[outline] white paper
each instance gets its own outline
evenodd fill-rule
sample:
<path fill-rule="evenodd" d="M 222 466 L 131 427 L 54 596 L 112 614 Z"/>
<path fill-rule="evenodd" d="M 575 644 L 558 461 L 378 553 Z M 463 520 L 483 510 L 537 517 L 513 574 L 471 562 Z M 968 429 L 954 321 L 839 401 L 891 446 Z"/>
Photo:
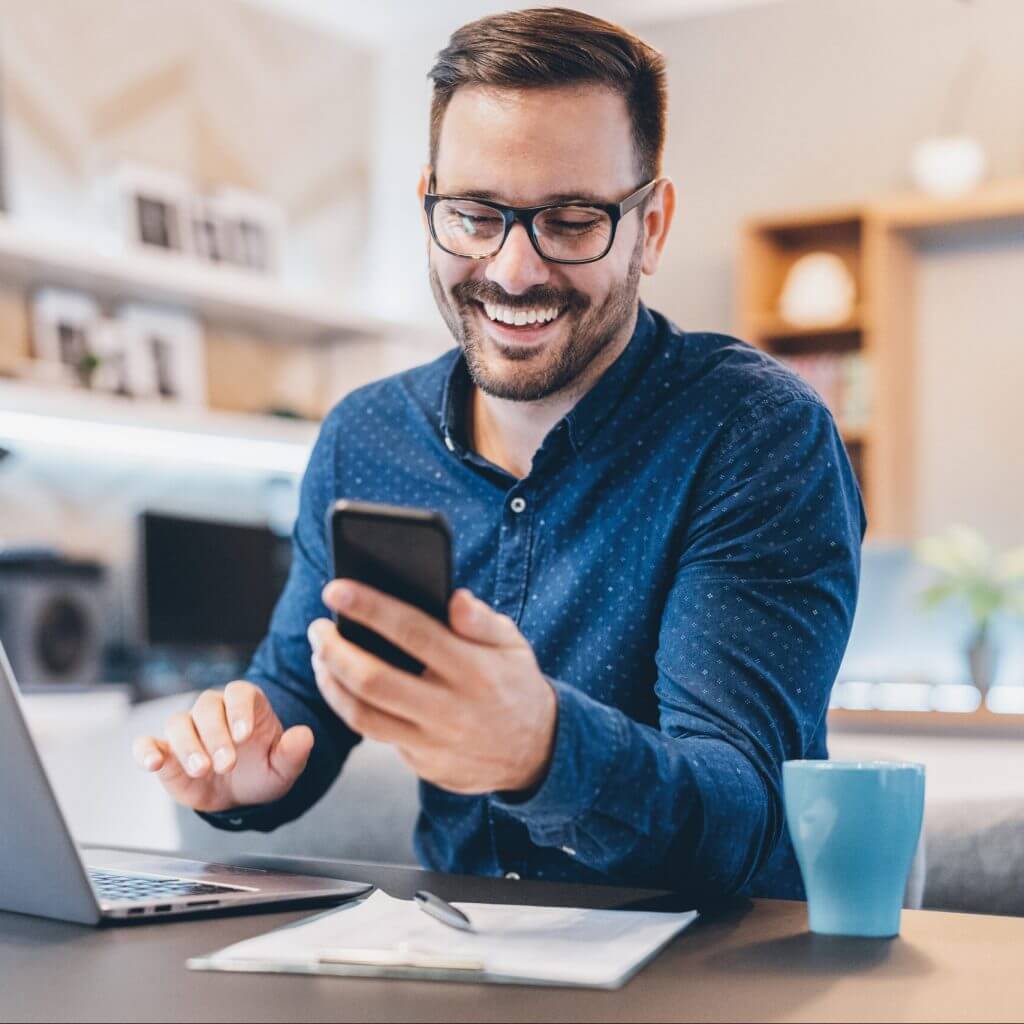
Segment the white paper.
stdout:
<path fill-rule="evenodd" d="M 382 965 L 406 955 L 412 960 L 449 959 L 483 964 L 483 976 L 471 973 L 467 980 L 514 980 L 548 984 L 617 987 L 696 918 L 697 912 L 663 913 L 464 903 L 454 904 L 469 917 L 476 931 L 464 933 L 441 923 L 419 910 L 412 901 L 394 899 L 378 889 L 368 898 L 229 947 L 188 965 L 202 969 L 315 971 L 325 957 L 344 956 L 345 950 L 365 956 L 379 950 Z"/>

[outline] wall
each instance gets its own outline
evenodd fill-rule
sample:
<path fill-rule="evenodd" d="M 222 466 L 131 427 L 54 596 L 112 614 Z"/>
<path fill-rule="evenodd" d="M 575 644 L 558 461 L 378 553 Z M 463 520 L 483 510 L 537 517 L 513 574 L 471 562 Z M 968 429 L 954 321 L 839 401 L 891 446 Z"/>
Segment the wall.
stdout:
<path fill-rule="evenodd" d="M 233 0 L 94 0 L 86 5 L 67 0 L 0 0 L 9 208 L 16 217 L 68 233 L 103 235 L 103 213 L 96 201 L 97 181 L 123 161 L 138 162 L 183 176 L 205 190 L 230 185 L 266 194 L 283 208 L 289 227 L 282 274 L 298 286 L 329 288 L 345 300 L 361 296 L 363 263 L 357 241 L 365 236 L 369 169 L 369 107 L 363 101 L 373 55 L 354 43 Z"/>
<path fill-rule="evenodd" d="M 1024 38 L 1024 5 L 1015 0 L 989 0 L 971 5 L 931 0 L 789 0 L 781 3 L 642 28 L 642 35 L 665 53 L 670 67 L 671 118 L 666 167 L 682 192 L 682 210 L 661 271 L 645 285 L 647 300 L 690 328 L 724 329 L 734 325 L 736 239 L 742 219 L 752 214 L 857 201 L 907 188 L 909 157 L 918 140 L 941 131 L 970 131 L 986 148 L 993 178 L 1024 175 L 1024 125 L 1019 100 L 1024 94 L 1020 41 Z M 1024 432 L 1024 406 L 1013 399 L 1011 380 L 1020 379 L 1022 318 L 1012 282 L 1024 277 L 1024 238 L 1018 230 L 998 238 L 932 238 L 920 249 L 917 338 L 919 400 L 915 417 L 918 508 L 917 532 L 925 533 L 960 519 L 977 524 L 1002 545 L 1024 540 L 1024 460 L 1017 457 Z M 949 98 L 954 81 L 962 87 L 954 101 Z"/>

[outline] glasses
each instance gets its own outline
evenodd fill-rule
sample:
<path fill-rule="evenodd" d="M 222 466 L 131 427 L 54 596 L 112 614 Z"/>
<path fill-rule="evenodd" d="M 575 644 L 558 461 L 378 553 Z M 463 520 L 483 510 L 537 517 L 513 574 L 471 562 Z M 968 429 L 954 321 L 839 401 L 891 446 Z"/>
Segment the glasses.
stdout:
<path fill-rule="evenodd" d="M 571 202 L 533 207 L 515 207 L 477 198 L 444 196 L 429 192 L 424 195 L 424 205 L 432 238 L 440 248 L 451 255 L 476 260 L 490 258 L 498 253 L 515 223 L 522 224 L 535 250 L 542 259 L 555 263 L 578 264 L 590 263 L 602 259 L 611 249 L 619 220 L 643 201 L 658 182 L 654 178 L 618 203 Z"/>

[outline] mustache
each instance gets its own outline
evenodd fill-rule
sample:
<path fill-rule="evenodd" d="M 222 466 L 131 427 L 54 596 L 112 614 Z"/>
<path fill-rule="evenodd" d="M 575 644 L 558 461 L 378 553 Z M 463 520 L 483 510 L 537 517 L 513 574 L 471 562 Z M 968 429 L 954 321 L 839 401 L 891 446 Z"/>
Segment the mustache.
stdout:
<path fill-rule="evenodd" d="M 538 286 L 518 295 L 511 295 L 491 282 L 465 281 L 454 286 L 451 291 L 454 299 L 461 305 L 467 305 L 472 301 L 508 307 L 513 310 L 540 307 L 554 307 L 572 312 L 581 312 L 589 307 L 590 301 L 586 296 L 573 290 L 565 291 Z"/>

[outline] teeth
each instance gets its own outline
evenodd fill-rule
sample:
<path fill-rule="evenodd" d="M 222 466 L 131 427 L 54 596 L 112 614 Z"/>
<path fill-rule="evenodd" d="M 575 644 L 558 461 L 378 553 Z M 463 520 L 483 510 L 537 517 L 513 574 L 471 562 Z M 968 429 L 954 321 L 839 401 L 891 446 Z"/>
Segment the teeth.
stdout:
<path fill-rule="evenodd" d="M 510 325 L 519 326 L 537 323 L 544 324 L 558 317 L 559 311 L 557 307 L 521 309 L 515 310 L 509 307 L 482 303 L 489 319 Z"/>

